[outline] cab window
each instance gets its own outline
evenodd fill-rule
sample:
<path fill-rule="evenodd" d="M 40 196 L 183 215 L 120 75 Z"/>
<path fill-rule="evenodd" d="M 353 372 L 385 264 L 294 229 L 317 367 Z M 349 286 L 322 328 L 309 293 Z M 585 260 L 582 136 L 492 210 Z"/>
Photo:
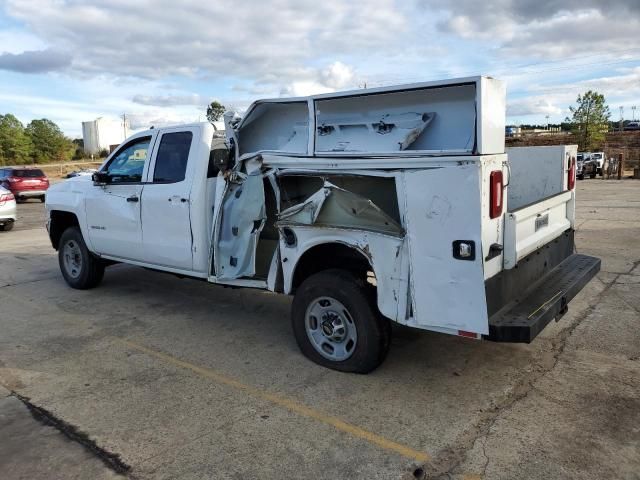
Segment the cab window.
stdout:
<path fill-rule="evenodd" d="M 112 183 L 132 183 L 141 182 L 145 163 L 147 159 L 151 138 L 150 136 L 140 138 L 133 141 L 127 145 L 112 158 L 103 170 L 108 173 Z"/>
<path fill-rule="evenodd" d="M 186 131 L 187 132 L 163 133 L 156 157 L 153 179 L 153 183 L 174 183 L 183 181 L 185 177 L 192 137 L 192 132 Z"/>

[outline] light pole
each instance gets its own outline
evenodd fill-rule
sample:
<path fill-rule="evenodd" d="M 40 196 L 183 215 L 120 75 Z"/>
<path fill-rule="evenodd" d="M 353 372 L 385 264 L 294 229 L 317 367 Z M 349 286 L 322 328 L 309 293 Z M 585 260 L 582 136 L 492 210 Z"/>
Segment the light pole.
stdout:
<path fill-rule="evenodd" d="M 634 104 L 631 108 L 632 112 L 632 120 L 635 121 L 635 115 L 636 107 Z"/>
<path fill-rule="evenodd" d="M 550 116 L 548 114 L 545 116 L 546 120 L 546 129 L 548 132 L 549 128 L 549 118 Z"/>

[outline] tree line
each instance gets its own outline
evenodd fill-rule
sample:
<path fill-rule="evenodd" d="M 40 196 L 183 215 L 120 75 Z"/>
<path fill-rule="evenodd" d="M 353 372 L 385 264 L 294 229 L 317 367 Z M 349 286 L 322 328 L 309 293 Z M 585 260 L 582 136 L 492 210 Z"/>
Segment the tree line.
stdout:
<path fill-rule="evenodd" d="M 25 126 L 12 114 L 0 115 L 0 165 L 14 165 L 55 162 L 68 160 L 76 153 L 77 145 L 63 134 L 60 128 L 52 121 L 48 119 L 37 119 L 33 120 Z"/>

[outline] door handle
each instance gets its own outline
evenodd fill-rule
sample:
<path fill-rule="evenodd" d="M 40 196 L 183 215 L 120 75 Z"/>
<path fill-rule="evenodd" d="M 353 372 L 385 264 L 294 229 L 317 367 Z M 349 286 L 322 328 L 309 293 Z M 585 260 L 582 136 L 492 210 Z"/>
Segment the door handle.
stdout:
<path fill-rule="evenodd" d="M 127 202 L 137 202 L 139 201 L 139 197 L 135 195 L 128 197 L 126 199 Z"/>

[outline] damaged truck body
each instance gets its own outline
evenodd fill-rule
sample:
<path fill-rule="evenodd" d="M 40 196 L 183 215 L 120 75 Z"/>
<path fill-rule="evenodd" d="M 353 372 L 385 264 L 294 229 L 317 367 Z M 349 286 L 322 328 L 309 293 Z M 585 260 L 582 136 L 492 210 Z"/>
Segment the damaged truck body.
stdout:
<path fill-rule="evenodd" d="M 460 336 L 498 341 L 529 342 L 552 320 L 562 317 L 569 302 L 600 269 L 600 260 L 574 252 L 576 146 L 567 146 L 504 150 L 505 90 L 502 82 L 485 76 L 295 98 L 256 101 L 242 117 L 230 111 L 225 114 L 226 138 L 220 138 L 208 123 L 148 130 L 131 136 L 109 157 L 90 181 L 81 176 L 50 188 L 47 196 L 48 228 L 65 280 L 75 289 L 97 286 L 108 263 L 123 262 L 233 286 L 257 288 L 294 296 L 291 313 L 294 335 L 303 353 L 317 363 L 343 371 L 366 373 L 381 364 L 390 346 L 390 322 Z"/>

